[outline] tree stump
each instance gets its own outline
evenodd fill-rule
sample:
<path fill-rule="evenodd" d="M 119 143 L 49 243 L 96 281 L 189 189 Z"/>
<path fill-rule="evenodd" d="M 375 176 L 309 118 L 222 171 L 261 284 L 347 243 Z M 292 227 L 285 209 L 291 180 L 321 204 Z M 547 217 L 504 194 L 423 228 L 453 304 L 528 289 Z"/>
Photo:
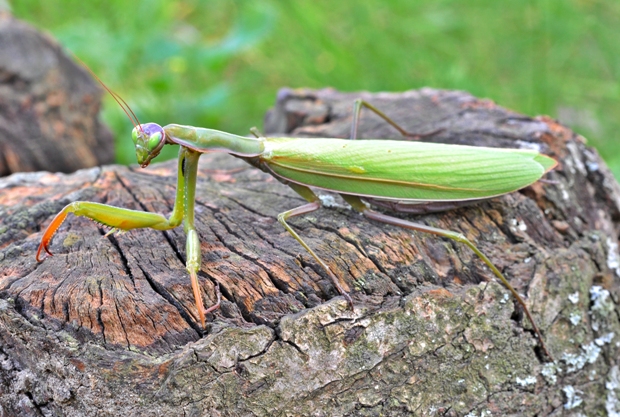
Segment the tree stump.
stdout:
<path fill-rule="evenodd" d="M 524 190 L 456 210 L 420 216 L 395 215 L 465 234 L 500 268 L 525 299 L 557 362 L 546 362 L 528 323 L 508 292 L 469 249 L 451 241 L 368 221 L 349 209 L 339 197 L 322 193 L 328 208 L 290 221 L 293 226 L 330 266 L 351 291 L 356 306 L 352 312 L 318 265 L 276 221 L 277 214 L 304 202 L 295 193 L 270 176 L 227 155 L 205 155 L 201 159 L 197 196 L 196 220 L 203 256 L 200 277 L 206 305 L 214 303 L 214 283 L 222 284 L 222 308 L 210 315 L 206 332 L 200 328 L 185 264 L 185 236 L 181 228 L 170 231 L 138 230 L 102 238 L 107 231 L 84 218 L 68 217 L 51 244 L 55 256 L 37 264 L 34 257 L 43 229 L 63 206 L 79 199 L 169 214 L 174 202 L 176 160 L 145 168 L 113 166 L 89 169 L 70 175 L 39 173 L 13 175 L 0 181 L 0 405 L 4 415 L 210 415 L 396 416 L 413 415 L 590 415 L 620 412 L 620 351 L 618 234 L 620 227 L 620 188 L 598 156 L 579 136 L 547 117 L 529 118 L 463 92 L 424 89 L 397 94 L 341 93 L 331 90 L 282 90 L 265 126 L 269 135 L 348 137 L 353 99 L 361 97 L 376 105 L 409 130 L 421 133 L 443 129 L 426 140 L 463 144 L 536 148 L 560 160 L 560 166 L 545 179 Z M 360 136 L 403 139 L 380 119 L 364 111 Z"/>
<path fill-rule="evenodd" d="M 0 13 L 0 176 L 18 172 L 43 170 L 66 172 L 113 162 L 114 154 L 113 137 L 108 128 L 100 122 L 98 117 L 101 100 L 101 91 L 84 68 L 69 59 L 54 40 L 40 33 L 28 25 L 12 18 L 8 13 Z"/>

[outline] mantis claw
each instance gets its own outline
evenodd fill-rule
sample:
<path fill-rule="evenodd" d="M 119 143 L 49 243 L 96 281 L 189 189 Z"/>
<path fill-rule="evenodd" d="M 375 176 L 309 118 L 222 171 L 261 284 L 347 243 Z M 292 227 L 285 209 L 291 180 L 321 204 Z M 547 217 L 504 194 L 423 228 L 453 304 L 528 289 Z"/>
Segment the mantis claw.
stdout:
<path fill-rule="evenodd" d="M 354 308 L 353 302 L 351 297 L 350 296 L 347 292 L 343 292 L 345 293 L 342 293 L 343 297 L 347 300 L 348 305 L 353 312 L 355 311 Z"/>
<path fill-rule="evenodd" d="M 108 236 L 116 231 L 121 232 L 138 228 L 150 227 L 159 230 L 165 230 L 176 226 L 176 223 L 171 223 L 165 218 L 158 214 L 119 208 L 98 203 L 76 201 L 65 206 L 54 218 L 45 231 L 42 238 L 37 252 L 36 259 L 38 262 L 42 262 L 41 254 L 43 250 L 51 256 L 48 246 L 55 234 L 66 218 L 69 213 L 75 214 L 73 215 L 86 217 L 104 226 L 113 228 L 104 236 Z"/>
<path fill-rule="evenodd" d="M 195 272 L 190 272 L 190 280 L 192 288 L 196 306 L 201 324 L 204 329 L 206 322 L 205 316 L 206 314 L 205 309 L 204 309 L 202 297 L 199 285 L 197 276 Z"/>
<path fill-rule="evenodd" d="M 348 305 L 353 312 L 355 311 L 353 301 L 349 293 L 342 287 L 338 281 L 338 278 L 331 271 L 331 270 L 325 263 L 325 267 L 332 282 L 338 291 L 345 299 L 347 301 Z"/>
<path fill-rule="evenodd" d="M 217 303 L 205 310 L 205 314 L 207 314 L 215 310 L 220 308 L 221 300 L 221 295 L 220 286 L 219 282 L 216 281 L 216 287 Z"/>
<path fill-rule="evenodd" d="M 49 250 L 47 246 L 47 244 L 45 244 L 42 242 L 41 242 L 38 248 L 37 255 L 36 253 L 36 258 L 37 262 L 41 262 L 42 260 L 40 255 L 42 250 L 44 250 L 49 257 L 53 256 L 53 255 Z"/>
<path fill-rule="evenodd" d="M 117 231 L 117 228 L 113 228 L 111 229 L 104 235 L 103 236 L 103 237 L 107 237 L 111 235 Z"/>
<path fill-rule="evenodd" d="M 54 235 L 58 229 L 65 220 L 68 213 L 68 206 L 66 206 L 61 212 L 56 215 L 52 221 L 48 226 L 45 231 L 37 251 L 36 258 L 37 262 L 42 262 L 41 253 L 44 249 L 48 256 L 53 256 L 48 247 Z"/>
<path fill-rule="evenodd" d="M 217 303 L 205 310 L 203 303 L 202 297 L 198 280 L 196 273 L 192 272 L 190 274 L 190 279 L 192 286 L 193 293 L 195 300 L 196 306 L 201 324 L 203 328 L 206 326 L 206 314 L 211 313 L 211 312 L 220 308 L 221 300 L 221 295 L 220 286 L 219 282 L 216 282 Z"/>

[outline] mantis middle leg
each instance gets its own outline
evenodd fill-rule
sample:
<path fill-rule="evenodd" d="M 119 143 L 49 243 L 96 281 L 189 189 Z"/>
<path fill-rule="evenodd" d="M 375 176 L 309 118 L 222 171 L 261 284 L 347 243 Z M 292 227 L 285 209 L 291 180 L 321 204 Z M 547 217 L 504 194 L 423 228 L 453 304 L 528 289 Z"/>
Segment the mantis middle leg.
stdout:
<path fill-rule="evenodd" d="M 283 212 L 278 215 L 278 220 L 284 227 L 306 250 L 319 264 L 323 269 L 339 292 L 347 301 L 353 310 L 353 303 L 351 298 L 347 291 L 341 285 L 338 279 L 328 266 L 303 240 L 290 226 L 286 220 L 293 217 L 309 213 L 318 210 L 321 206 L 320 200 L 313 191 L 307 187 L 293 183 L 288 183 L 289 186 L 301 196 L 306 199 L 309 203 L 293 209 Z"/>

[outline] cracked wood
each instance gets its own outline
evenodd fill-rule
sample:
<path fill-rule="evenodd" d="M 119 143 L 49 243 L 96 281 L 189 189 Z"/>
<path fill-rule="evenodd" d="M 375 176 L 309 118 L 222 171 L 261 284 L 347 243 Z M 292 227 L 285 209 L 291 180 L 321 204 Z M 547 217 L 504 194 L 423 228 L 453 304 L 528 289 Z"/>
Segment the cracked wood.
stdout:
<path fill-rule="evenodd" d="M 185 236 L 181 228 L 166 232 L 138 230 L 102 239 L 106 231 L 88 220 L 72 217 L 62 226 L 50 249 L 57 255 L 40 264 L 33 262 L 41 227 L 68 202 L 80 199 L 163 213 L 172 211 L 175 161 L 155 165 L 146 170 L 114 166 L 92 169 L 66 176 L 41 173 L 8 177 L 2 183 L 0 198 L 0 336 L 7 365 L 0 373 L 7 386 L 17 387 L 1 398 L 3 404 L 27 404 L 69 414 L 104 408 L 141 415 L 174 413 L 213 414 L 217 412 L 263 415 L 353 414 L 360 410 L 387 415 L 431 414 L 433 408 L 451 414 L 549 414 L 564 407 L 564 386 L 571 385 L 588 399 L 580 411 L 595 415 L 615 393 L 605 387 L 618 370 L 618 273 L 610 264 L 620 227 L 620 191 L 601 160 L 571 131 L 548 118 L 528 118 L 461 92 L 425 89 L 397 94 L 345 94 L 330 90 L 284 91 L 267 119 L 266 131 L 298 135 L 347 136 L 352 99 L 363 96 L 415 132 L 445 129 L 429 140 L 486 145 L 537 145 L 563 163 L 550 177 L 554 184 L 538 183 L 521 192 L 444 213 L 406 217 L 438 227 L 459 231 L 477 243 L 525 296 L 552 350 L 561 360 L 559 370 L 547 370 L 536 353 L 535 340 L 507 293 L 500 285 L 485 283 L 492 276 L 472 252 L 453 242 L 366 221 L 336 198 L 329 207 L 290 222 L 353 291 L 357 311 L 351 312 L 338 297 L 328 278 L 277 222 L 276 214 L 303 202 L 275 179 L 228 156 L 203 156 L 200 167 L 196 219 L 203 257 L 200 277 L 207 303 L 214 302 L 214 282 L 221 282 L 224 298 L 222 309 L 209 317 L 211 327 L 201 336 L 184 262 Z M 363 137 L 399 137 L 381 121 L 364 112 L 360 131 Z M 17 382 L 24 374 L 42 388 L 26 395 Z M 609 291 L 603 301 L 593 302 L 595 292 Z M 587 349 L 597 354 L 577 361 Z M 50 375 L 63 381 L 52 385 Z M 127 393 L 140 397 L 140 406 Z"/>

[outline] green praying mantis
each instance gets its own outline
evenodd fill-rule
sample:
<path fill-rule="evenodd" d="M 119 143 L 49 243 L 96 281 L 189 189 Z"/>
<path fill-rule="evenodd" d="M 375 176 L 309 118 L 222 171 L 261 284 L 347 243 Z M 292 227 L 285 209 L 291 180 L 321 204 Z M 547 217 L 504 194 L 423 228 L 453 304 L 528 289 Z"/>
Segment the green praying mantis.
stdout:
<path fill-rule="evenodd" d="M 36 257 L 39 262 L 43 251 L 52 256 L 49 246 L 53 236 L 69 213 L 86 217 L 112 228 L 110 232 L 144 228 L 167 230 L 183 225 L 186 236 L 186 264 L 200 321 L 204 328 L 206 314 L 218 308 L 221 300 L 219 282 L 216 287 L 217 303 L 205 310 L 197 275 L 201 265 L 200 242 L 194 223 L 194 210 L 198 160 L 203 153 L 222 152 L 232 155 L 269 174 L 298 193 L 307 203 L 279 214 L 278 221 L 318 263 L 339 292 L 353 309 L 352 300 L 333 271 L 304 241 L 288 223 L 290 218 L 317 211 L 322 202 L 312 188 L 338 193 L 353 209 L 371 220 L 448 238 L 468 246 L 493 272 L 498 279 L 507 287 L 524 310 L 547 356 L 551 358 L 542 336 L 522 298 L 491 260 L 461 233 L 436 228 L 395 217 L 371 209 L 368 203 L 408 212 L 442 211 L 516 191 L 535 182 L 558 164 L 555 160 L 532 150 L 490 148 L 394 140 L 356 140 L 358 120 L 363 106 L 372 110 L 405 135 L 411 136 L 377 108 L 361 100 L 355 101 L 351 139 L 318 138 L 265 137 L 254 130 L 254 137 L 245 137 L 211 129 L 171 124 L 164 127 L 154 123 L 140 124 L 128 105 L 102 83 L 124 110 L 134 125 L 132 135 L 138 163 L 144 168 L 154 159 L 166 144 L 179 144 L 177 189 L 172 214 L 167 218 L 159 214 L 120 208 L 92 202 L 78 201 L 68 204 L 52 221 L 44 232 Z"/>

